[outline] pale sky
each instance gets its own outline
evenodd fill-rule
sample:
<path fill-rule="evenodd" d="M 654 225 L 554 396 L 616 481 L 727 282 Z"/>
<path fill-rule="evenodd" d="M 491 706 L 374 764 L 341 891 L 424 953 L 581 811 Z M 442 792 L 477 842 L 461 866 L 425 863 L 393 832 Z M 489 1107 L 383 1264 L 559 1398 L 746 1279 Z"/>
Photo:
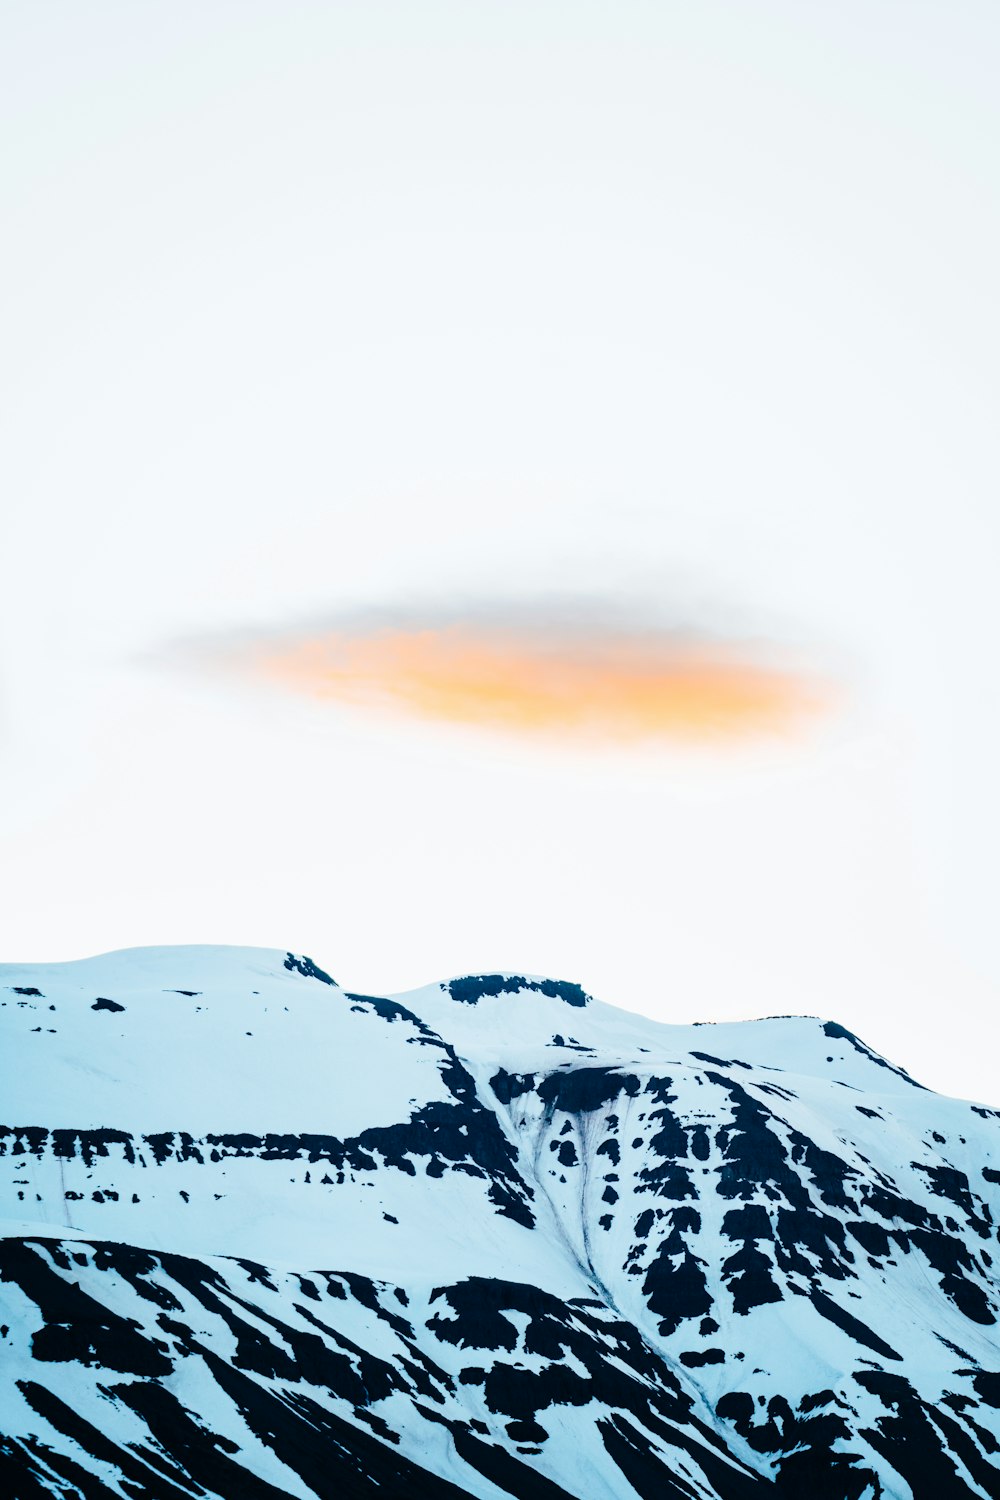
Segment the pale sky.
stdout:
<path fill-rule="evenodd" d="M 1000 10 L 992 1 L 487 3 L 7 3 L 0 19 L 4 321 L 0 730 L 0 957 L 52 961 L 140 943 L 217 942 L 296 948 L 358 991 L 400 990 L 466 970 L 510 969 L 574 978 L 605 1000 L 678 1022 L 803 1011 L 837 1018 L 934 1088 L 1000 1103 L 992 1057 L 1000 979 L 997 386 L 1000 339 Z M 801 661 L 840 695 L 822 721 L 766 744 L 558 743 L 326 698 L 218 663 L 218 643 L 294 641 L 360 618 L 543 621 L 572 607 L 597 641 L 614 612 Z"/>

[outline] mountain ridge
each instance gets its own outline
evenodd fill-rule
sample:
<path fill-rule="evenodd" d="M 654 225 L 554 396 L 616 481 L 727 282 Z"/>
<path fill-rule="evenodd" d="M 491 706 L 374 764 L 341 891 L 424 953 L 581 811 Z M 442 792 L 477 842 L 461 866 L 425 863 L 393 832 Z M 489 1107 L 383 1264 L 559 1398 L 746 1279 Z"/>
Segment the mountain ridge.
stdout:
<path fill-rule="evenodd" d="M 5 1362 L 0 1425 L 11 1495 L 419 1495 L 738 1496 L 770 1493 L 851 1499 L 1000 1494 L 1000 1291 L 993 1259 L 1000 1209 L 1000 1111 L 932 1094 L 837 1023 L 807 1016 L 677 1027 L 614 1009 L 567 982 L 520 974 L 468 974 L 385 998 L 343 990 L 307 956 L 255 948 L 134 949 L 68 964 L 0 967 L 0 1017 L 13 1070 L 0 1127 L 0 1294 Z"/>

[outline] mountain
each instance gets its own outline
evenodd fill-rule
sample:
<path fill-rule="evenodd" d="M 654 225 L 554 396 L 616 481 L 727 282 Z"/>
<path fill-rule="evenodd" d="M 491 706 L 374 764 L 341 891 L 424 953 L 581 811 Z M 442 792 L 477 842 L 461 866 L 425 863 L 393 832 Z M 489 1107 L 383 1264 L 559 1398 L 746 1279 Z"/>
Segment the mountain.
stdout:
<path fill-rule="evenodd" d="M 930 1093 L 835 1022 L 792 1016 L 737 1024 L 665 1025 L 599 1003 L 574 984 L 516 975 L 471 975 L 390 998 L 347 993 L 307 957 L 241 948 L 164 948 L 122 952 L 75 963 L 0 969 L 3 1075 L 0 1174 L 0 1494 L 13 1500 L 144 1500 L 515 1496 L 530 1500 L 765 1500 L 942 1500 L 1000 1496 L 1000 1111 Z"/>

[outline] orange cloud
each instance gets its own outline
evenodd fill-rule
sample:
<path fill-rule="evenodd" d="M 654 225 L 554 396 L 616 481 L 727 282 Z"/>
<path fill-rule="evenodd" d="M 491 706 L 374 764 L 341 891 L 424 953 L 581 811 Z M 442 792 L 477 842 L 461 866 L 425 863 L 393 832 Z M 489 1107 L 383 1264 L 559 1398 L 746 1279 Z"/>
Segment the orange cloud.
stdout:
<path fill-rule="evenodd" d="M 560 637 L 544 630 L 519 631 L 471 622 L 424 628 L 387 627 L 362 633 L 332 631 L 267 649 L 255 661 L 269 676 L 314 696 L 402 711 L 430 719 L 531 734 L 582 734 L 601 739 L 632 740 L 663 735 L 692 742 L 781 734 L 794 729 L 824 706 L 829 693 L 807 676 L 759 661 L 735 648 L 695 643 L 665 635 L 598 633 Z"/>

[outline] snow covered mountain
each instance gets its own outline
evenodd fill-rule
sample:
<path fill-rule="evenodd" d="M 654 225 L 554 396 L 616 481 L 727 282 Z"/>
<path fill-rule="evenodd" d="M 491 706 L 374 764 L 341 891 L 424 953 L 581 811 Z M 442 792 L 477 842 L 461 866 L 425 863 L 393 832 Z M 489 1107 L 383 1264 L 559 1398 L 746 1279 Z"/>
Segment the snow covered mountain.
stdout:
<path fill-rule="evenodd" d="M 837 1024 L 800 1016 L 726 1025 L 665 1026 L 596 1002 L 574 984 L 509 975 L 470 976 L 387 999 L 346 993 L 307 958 L 260 950 L 182 948 L 130 951 L 65 965 L 0 968 L 3 1075 L 0 1140 L 0 1488 L 4 1500 L 223 1497 L 233 1499 L 456 1496 L 655 1500 L 850 1500 L 1000 1496 L 1000 1112 L 929 1093 Z"/>

